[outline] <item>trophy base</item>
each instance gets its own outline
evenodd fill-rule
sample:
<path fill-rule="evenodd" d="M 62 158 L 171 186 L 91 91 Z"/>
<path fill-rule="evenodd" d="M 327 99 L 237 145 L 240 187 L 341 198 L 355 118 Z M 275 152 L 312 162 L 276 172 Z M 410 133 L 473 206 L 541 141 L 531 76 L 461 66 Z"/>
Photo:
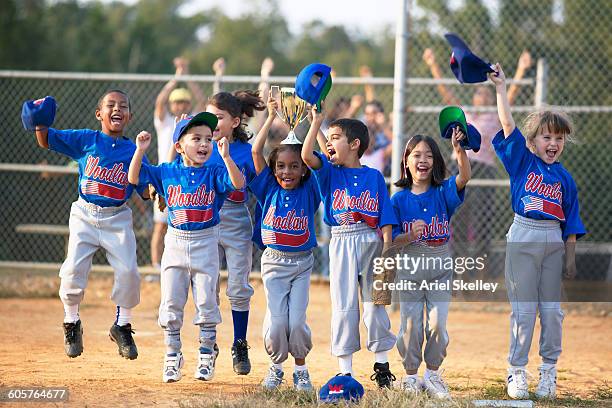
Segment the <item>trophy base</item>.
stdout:
<path fill-rule="evenodd" d="M 291 131 L 286 138 L 282 141 L 281 140 L 281 144 L 303 144 L 302 141 L 301 141 L 298 139 L 293 131 Z"/>

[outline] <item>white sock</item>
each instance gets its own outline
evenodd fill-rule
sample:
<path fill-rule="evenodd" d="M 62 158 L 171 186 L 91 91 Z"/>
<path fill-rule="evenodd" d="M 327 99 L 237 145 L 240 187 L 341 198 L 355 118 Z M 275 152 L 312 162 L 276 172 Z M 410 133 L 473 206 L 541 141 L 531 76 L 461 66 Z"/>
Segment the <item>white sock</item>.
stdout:
<path fill-rule="evenodd" d="M 554 368 L 555 368 L 556 364 L 552 363 L 545 363 L 543 362 L 540 367 L 540 368 L 544 370 L 548 370 Z"/>
<path fill-rule="evenodd" d="M 120 326 L 123 326 L 131 322 L 132 313 L 132 309 L 123 307 L 117 306 L 117 317 L 116 324 Z"/>
<path fill-rule="evenodd" d="M 428 378 L 433 375 L 436 374 L 438 374 L 438 370 L 431 370 L 427 368 L 425 369 L 424 378 Z"/>
<path fill-rule="evenodd" d="M 338 356 L 338 360 L 340 372 L 343 374 L 353 374 L 352 369 L 352 354 L 347 354 L 349 355 Z"/>
<path fill-rule="evenodd" d="M 388 351 L 381 351 L 379 352 L 375 352 L 375 363 L 383 363 L 383 364 L 388 362 Z"/>
<path fill-rule="evenodd" d="M 271 365 L 270 365 L 274 370 L 278 371 L 283 372 L 283 370 L 282 363 L 279 364 L 271 363 Z"/>
<path fill-rule="evenodd" d="M 307 367 L 305 363 L 304 365 L 295 365 L 295 372 L 307 371 Z"/>
<path fill-rule="evenodd" d="M 64 303 L 64 310 L 65 314 L 64 319 L 64 323 L 73 323 L 77 322 L 80 318 L 79 313 L 79 304 L 73 305 L 65 305 Z"/>

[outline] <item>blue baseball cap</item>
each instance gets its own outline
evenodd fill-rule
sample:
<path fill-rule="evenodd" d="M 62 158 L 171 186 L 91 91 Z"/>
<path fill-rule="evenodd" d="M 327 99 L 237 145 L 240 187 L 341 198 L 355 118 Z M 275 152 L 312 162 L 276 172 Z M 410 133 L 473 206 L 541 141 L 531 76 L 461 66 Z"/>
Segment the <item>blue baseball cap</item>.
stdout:
<path fill-rule="evenodd" d="M 319 63 L 312 63 L 302 69 L 296 78 L 295 85 L 296 95 L 312 105 L 316 104 L 320 109 L 320 102 L 324 100 L 332 87 L 331 67 L 327 65 Z M 319 78 L 317 83 L 313 84 L 313 77 Z"/>
<path fill-rule="evenodd" d="M 345 375 L 338 375 L 331 378 L 326 384 L 321 387 L 319 394 L 319 400 L 324 403 L 335 403 L 344 400 L 355 402 L 362 398 L 364 394 L 364 388 L 358 381 L 351 376 Z"/>
<path fill-rule="evenodd" d="M 450 66 L 452 71 L 460 83 L 478 83 L 487 81 L 487 73 L 495 72 L 490 63 L 484 61 L 473 53 L 461 38 L 457 35 L 453 33 L 448 33 L 444 36 L 452 48 L 452 52 L 450 60 Z"/>
<path fill-rule="evenodd" d="M 467 137 L 460 142 L 460 145 L 466 150 L 473 150 L 475 153 L 479 151 L 481 143 L 481 136 L 478 130 L 471 124 L 467 123 L 465 115 L 462 109 L 457 106 L 448 106 L 441 111 L 439 117 L 439 123 L 441 135 L 443 138 L 450 139 L 452 136 L 452 130 L 458 126 Z"/>
<path fill-rule="evenodd" d="M 176 124 L 173 135 L 173 143 L 178 142 L 181 136 L 184 135 L 189 128 L 196 126 L 204 125 L 210 128 L 213 133 L 216 128 L 218 122 L 218 118 L 214 114 L 207 112 L 201 112 L 193 116 L 191 116 L 181 120 Z"/>

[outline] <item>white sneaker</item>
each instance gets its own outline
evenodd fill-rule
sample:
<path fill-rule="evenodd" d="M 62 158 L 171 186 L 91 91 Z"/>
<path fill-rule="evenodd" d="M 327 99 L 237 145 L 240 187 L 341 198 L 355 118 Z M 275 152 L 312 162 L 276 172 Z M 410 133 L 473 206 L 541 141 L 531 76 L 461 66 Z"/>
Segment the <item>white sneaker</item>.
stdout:
<path fill-rule="evenodd" d="M 199 349 L 198 358 L 198 364 L 194 376 L 195 378 L 200 380 L 207 381 L 211 380 L 214 376 L 215 362 L 219 352 L 218 346 L 215 343 L 212 353 L 209 349 L 201 348 Z"/>
<path fill-rule="evenodd" d="M 271 366 L 269 370 L 267 375 L 262 382 L 262 387 L 269 390 L 273 390 L 279 388 L 283 381 L 284 371 L 278 370 Z"/>
<path fill-rule="evenodd" d="M 556 388 L 557 372 L 555 364 L 542 364 L 539 368 L 540 373 L 540 377 L 538 385 L 535 391 L 536 398 L 543 398 L 556 399 Z"/>
<path fill-rule="evenodd" d="M 508 396 L 514 399 L 526 399 L 529 397 L 527 375 L 528 375 L 526 369 L 523 367 L 508 367 L 507 390 Z"/>
<path fill-rule="evenodd" d="M 183 368 L 184 361 L 182 353 L 180 352 L 176 353 L 166 354 L 164 363 L 163 374 L 163 382 L 166 383 L 176 382 L 180 380 L 182 376 L 181 371 L 182 366 Z"/>
<path fill-rule="evenodd" d="M 423 387 L 423 384 L 418 375 L 414 374 L 415 375 L 407 375 L 402 378 L 399 384 L 399 388 L 410 395 L 415 395 L 421 392 Z"/>
<path fill-rule="evenodd" d="M 447 386 L 441 376 L 444 370 L 439 370 L 437 371 L 426 371 L 423 381 L 423 385 L 425 389 L 430 396 L 434 398 L 441 399 L 450 399 L 450 395 Z"/>
<path fill-rule="evenodd" d="M 308 370 L 302 370 L 300 371 L 295 371 L 293 375 L 294 389 L 298 391 L 313 391 L 313 386 L 309 374 Z"/>

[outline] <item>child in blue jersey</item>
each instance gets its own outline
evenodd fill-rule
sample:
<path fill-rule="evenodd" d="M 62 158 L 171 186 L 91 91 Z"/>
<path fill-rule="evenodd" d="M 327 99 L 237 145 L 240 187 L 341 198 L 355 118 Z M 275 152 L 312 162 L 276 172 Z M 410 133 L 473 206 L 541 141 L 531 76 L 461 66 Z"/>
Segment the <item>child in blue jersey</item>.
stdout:
<path fill-rule="evenodd" d="M 228 273 L 228 277 L 226 293 L 230 301 L 234 328 L 234 338 L 232 348 L 233 369 L 238 375 L 245 375 L 250 372 L 251 366 L 248 354 L 248 344 L 246 338 L 250 303 L 250 299 L 254 292 L 249 282 L 249 277 L 252 267 L 252 249 L 253 226 L 248 206 L 248 194 L 246 190 L 240 190 L 228 194 L 220 213 L 221 218 L 219 247 L 221 258 L 225 257 Z M 225 137 L 229 142 L 230 155 L 245 176 L 248 184 L 255 174 L 250 144 L 248 140 L 250 136 L 245 129 L 247 118 L 254 116 L 255 111 L 265 109 L 265 105 L 256 92 L 243 90 L 232 93 L 222 92 L 216 94 L 208 101 L 207 110 L 218 118 L 218 124 L 213 133 L 214 141 Z M 220 156 L 214 150 L 210 163 L 220 163 Z"/>
<path fill-rule="evenodd" d="M 340 119 L 330 123 L 326 148 L 328 157 L 312 150 L 324 116 L 313 107 L 313 121 L 305 140 L 302 152 L 302 159 L 312 170 L 320 190 L 325 212 L 325 222 L 331 226 L 332 236 L 330 243 L 330 284 L 332 315 L 332 354 L 338 357 L 341 375 L 352 375 L 352 355 L 360 349 L 359 328 L 359 298 L 360 292 L 363 300 L 363 320 L 367 330 L 367 349 L 375 353 L 374 373 L 371 378 L 376 381 L 379 387 L 391 387 L 394 377 L 390 370 L 387 355 L 395 343 L 395 337 L 391 330 L 389 318 L 383 305 L 376 305 L 372 302 L 373 262 L 381 254 L 383 242 L 390 244 L 392 239 L 392 226 L 397 224 L 383 176 L 379 171 L 360 165 L 360 158 L 367 149 L 369 142 L 368 128 L 361 122 L 353 119 Z"/>
<path fill-rule="evenodd" d="M 106 251 L 108 262 L 113 268 L 115 275 L 111 298 L 117 304 L 117 317 L 110 331 L 110 337 L 118 346 L 119 354 L 128 359 L 136 359 L 138 354 L 132 335 L 131 321 L 131 309 L 140 302 L 140 277 L 137 269 L 136 246 L 131 210 L 126 204 L 134 189 L 143 196 L 146 185 L 141 183 L 136 187 L 128 182 L 127 169 L 136 147 L 133 142 L 124 136 L 124 131 L 132 116 L 128 94 L 120 90 L 110 90 L 99 99 L 95 115 L 101 126 L 101 131 L 87 129 L 69 130 L 59 130 L 42 126 L 36 126 L 36 136 L 39 146 L 65 155 L 77 162 L 79 167 L 78 200 L 72 204 L 69 223 L 70 231 L 67 254 L 59 274 L 61 281 L 59 294 L 64 306 L 64 317 L 65 351 L 70 358 L 78 357 L 83 351 L 82 328 L 79 313 L 79 305 L 83 299 L 94 253 L 101 247 Z"/>
<path fill-rule="evenodd" d="M 309 299 L 310 277 L 314 260 L 312 249 L 317 246 L 314 223 L 314 215 L 321 201 L 317 185 L 301 158 L 301 144 L 281 145 L 270 153 L 268 166 L 263 156 L 263 149 L 268 133 L 276 115 L 277 102 L 270 96 L 268 102 L 268 116 L 253 145 L 252 154 L 257 175 L 248 186 L 262 206 L 264 216 L 261 221 L 262 241 L 266 246 L 261 259 L 261 274 L 267 301 L 267 307 L 263 330 L 265 348 L 272 361 L 268 374 L 262 384 L 264 388 L 273 389 L 280 387 L 284 375 L 282 364 L 291 353 L 295 360 L 293 383 L 296 390 L 309 391 L 313 389 L 305 359 L 312 347 L 311 333 L 306 321 L 306 311 Z"/>
<path fill-rule="evenodd" d="M 510 110 L 503 71 L 498 63 L 495 67 L 497 74 L 489 74 L 489 78 L 496 85 L 498 113 L 503 129 L 493 138 L 493 145 L 510 178 L 512 208 L 515 214 L 513 223 L 508 231 L 505 267 L 506 288 L 512 308 L 511 319 L 511 336 L 507 388 L 508 395 L 513 398 L 527 398 L 529 394 L 526 376 L 526 367 L 538 309 L 542 328 L 540 336 L 540 380 L 535 392 L 537 398 L 556 398 L 556 363 L 561 351 L 561 345 L 563 313 L 560 307 L 561 287 L 563 271 L 563 257 L 565 252 L 565 276 L 572 279 L 576 274 L 574 253 L 576 240 L 585 234 L 586 230 L 580 218 L 576 184 L 571 175 L 558 160 L 572 131 L 572 124 L 565 115 L 558 112 L 546 111 L 530 114 L 525 121 L 525 137 L 516 126 Z"/>
<path fill-rule="evenodd" d="M 403 255 L 423 259 L 431 259 L 430 263 L 416 270 L 399 269 L 397 279 L 414 282 L 414 286 L 400 294 L 400 328 L 397 340 L 397 346 L 407 375 L 402 379 L 401 388 L 410 393 L 418 393 L 423 387 L 433 398 L 449 398 L 448 389 L 438 370 L 445 357 L 449 339 L 446 327 L 451 292 L 450 287 L 454 270 L 441 267 L 450 255 L 448 246 L 451 217 L 464 200 L 465 187 L 471 176 L 470 164 L 465 151 L 459 143 L 466 136 L 456 127 L 452 134 L 452 144 L 457 159 L 459 174 L 448 178 L 445 162 L 437 144 L 431 137 L 416 135 L 407 142 L 402 161 L 402 177 L 395 185 L 404 189 L 392 195 L 391 201 L 399 222 L 393 231 L 394 242 L 402 244 Z M 417 373 L 424 355 L 426 367 L 422 382 Z M 437 281 L 447 285 L 446 289 L 433 290 L 429 284 Z M 427 342 L 423 353 L 424 333 Z M 427 321 L 423 320 L 425 308 Z"/>
<path fill-rule="evenodd" d="M 129 182 L 135 184 L 140 181 L 150 183 L 160 195 L 164 197 L 168 208 L 168 231 L 165 237 L 165 246 L 161 266 L 161 299 L 159 311 L 159 324 L 164 330 L 166 349 L 163 377 L 163 382 L 174 382 L 180 380 L 183 357 L 181 350 L 180 330 L 183 323 L 183 312 L 190 284 L 196 309 L 196 315 L 193 323 L 200 326 L 198 361 L 194 378 L 207 381 L 213 378 L 218 349 L 216 342 L 216 326 L 222 321 L 216 294 L 219 276 L 219 260 L 218 253 L 220 209 L 226 194 L 235 189 L 242 189 L 245 185 L 244 177 L 230 156 L 227 139 L 219 140 L 219 151 L 225 165 L 203 166 L 212 153 L 212 133 L 217 125 L 217 118 L 210 113 L 202 112 L 192 117 L 184 118 L 177 123 L 173 136 L 174 145 L 181 157 L 177 160 L 155 166 L 142 163 L 142 159 L 151 142 L 151 134 L 142 131 L 137 138 L 137 148 L 129 168 Z"/>

